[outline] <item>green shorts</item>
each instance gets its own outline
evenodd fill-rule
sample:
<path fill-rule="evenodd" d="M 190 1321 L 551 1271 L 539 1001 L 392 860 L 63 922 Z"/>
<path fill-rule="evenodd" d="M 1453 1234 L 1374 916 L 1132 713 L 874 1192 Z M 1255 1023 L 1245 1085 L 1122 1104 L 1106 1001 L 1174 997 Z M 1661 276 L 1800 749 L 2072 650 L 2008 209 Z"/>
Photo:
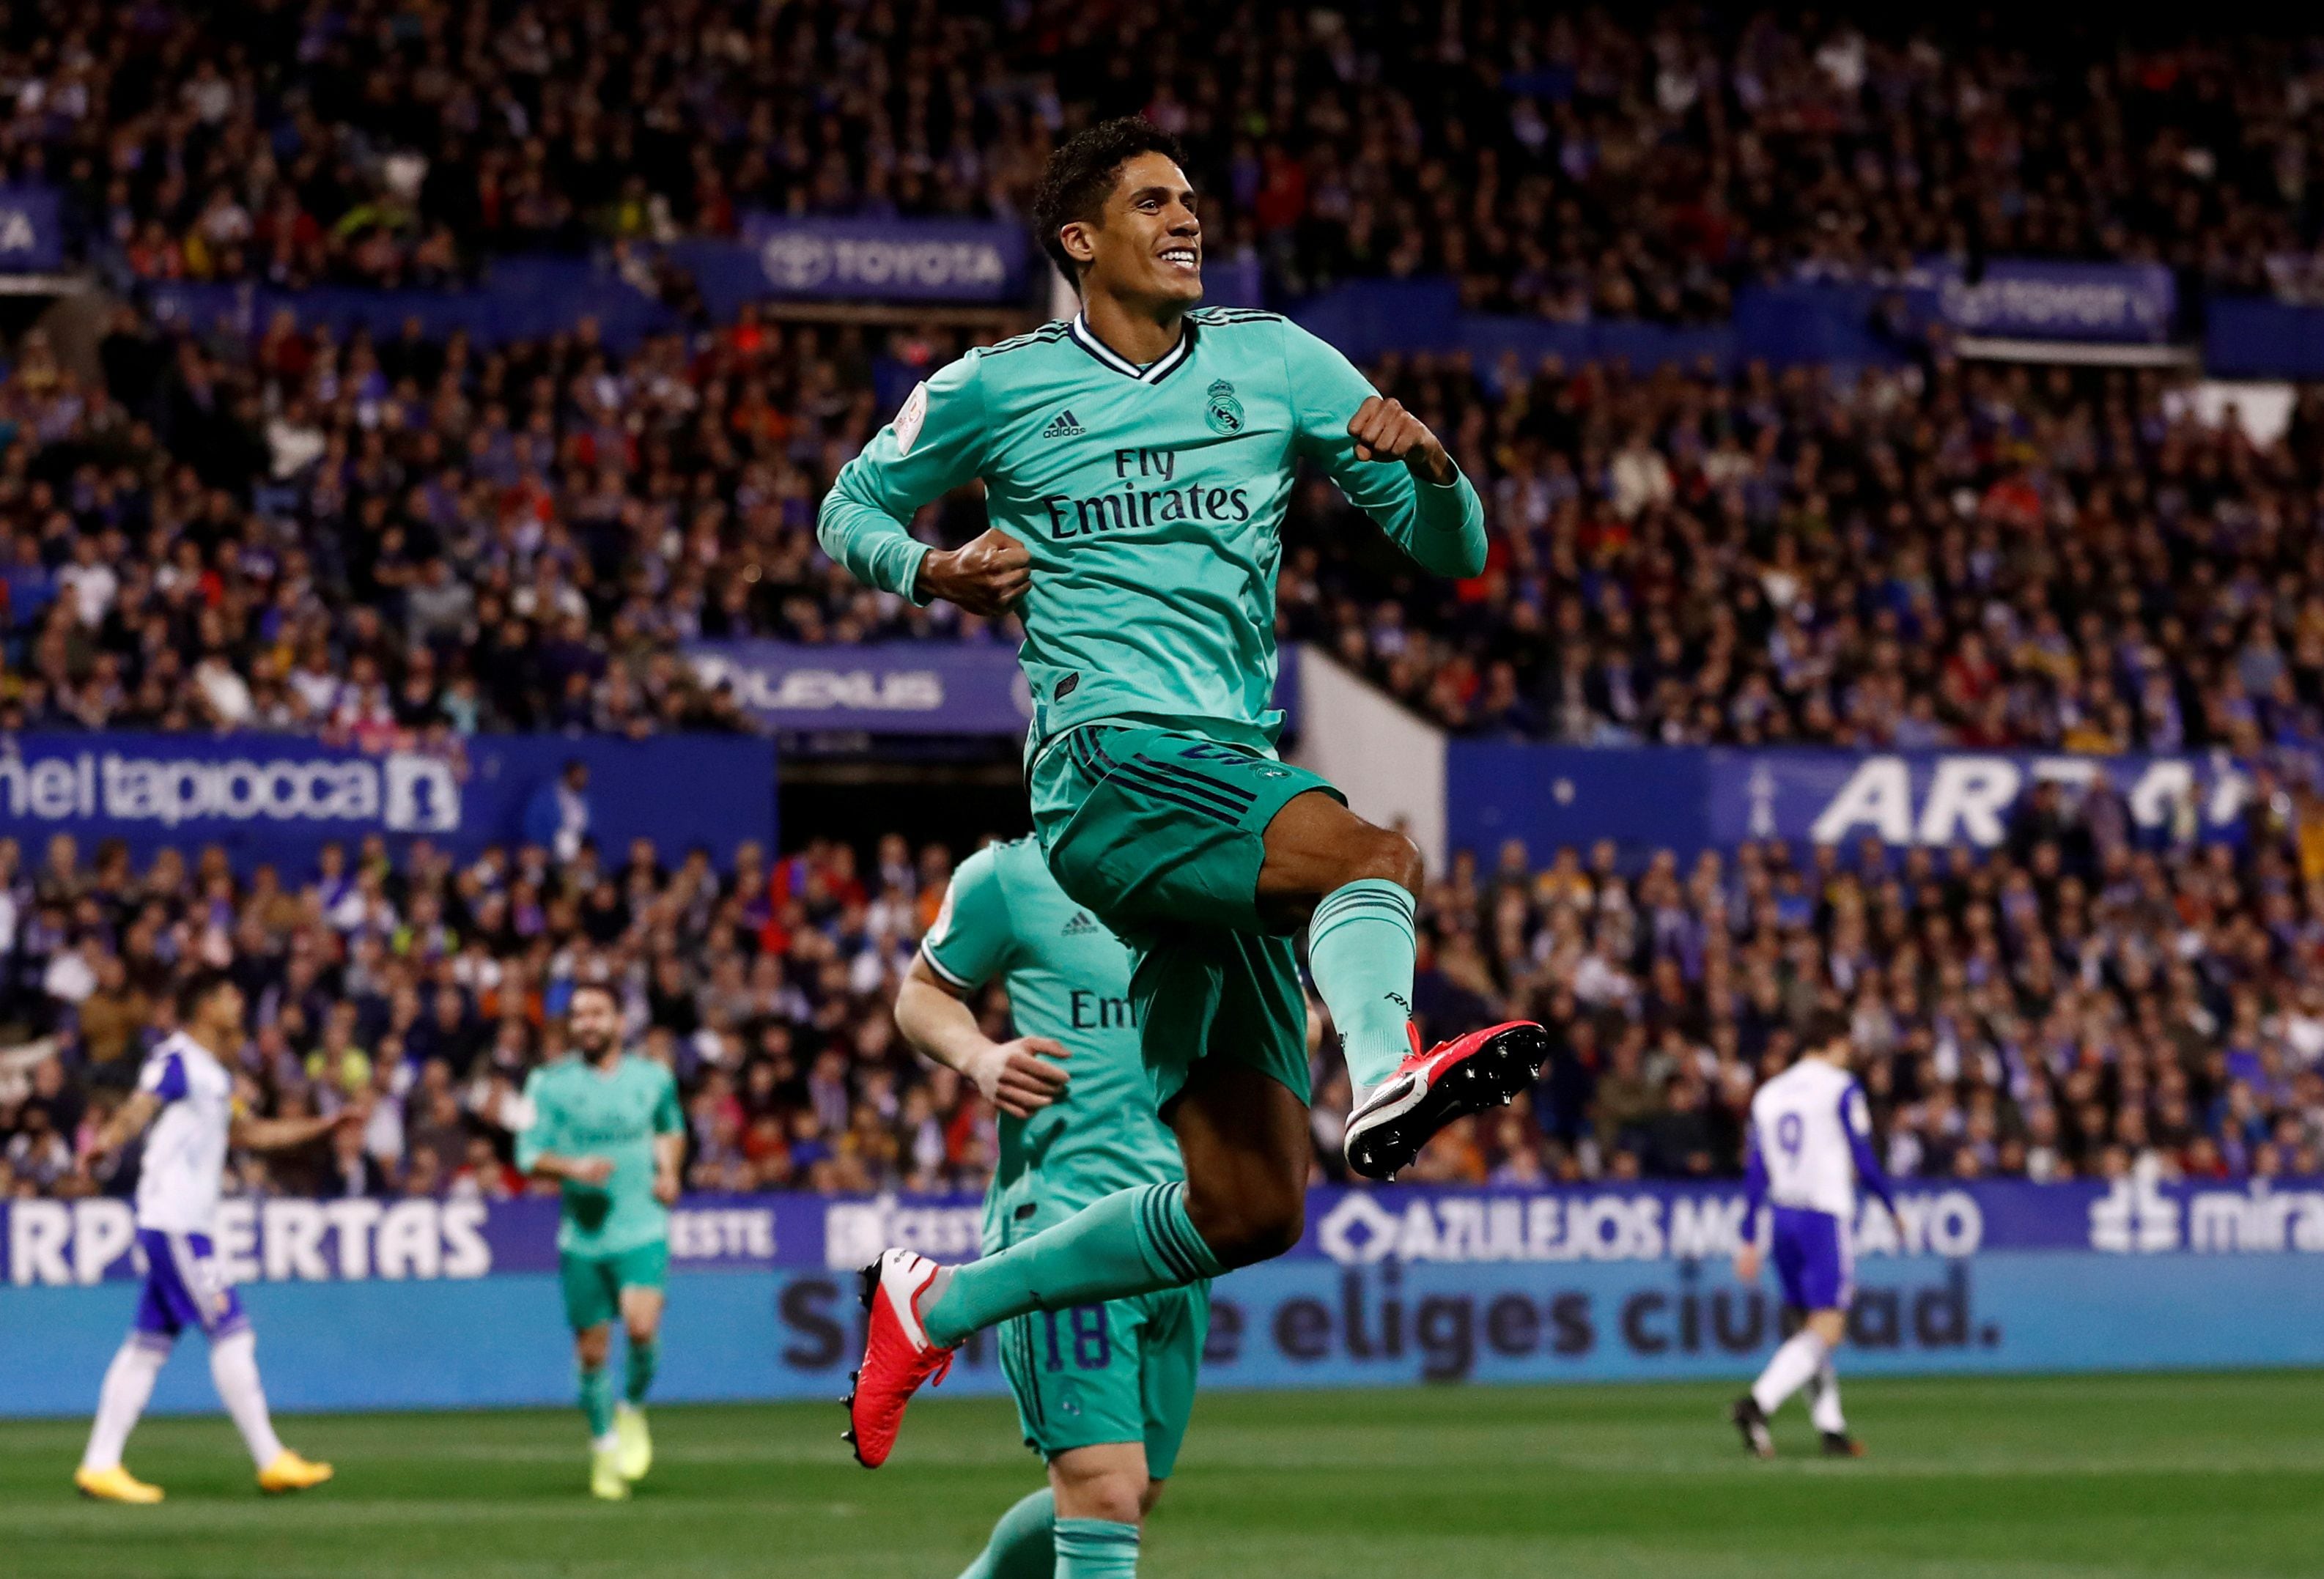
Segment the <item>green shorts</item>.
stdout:
<path fill-rule="evenodd" d="M 1001 1367 L 1016 1400 L 1026 1443 L 1047 1459 L 1074 1448 L 1124 1442 L 1142 1442 L 1150 1477 L 1168 1478 L 1187 1428 L 1209 1326 L 1210 1288 L 1206 1281 L 1130 1299 L 1015 1317 L 998 1328 Z"/>
<path fill-rule="evenodd" d="M 661 1290 L 666 1286 L 669 1257 L 668 1241 L 658 1240 L 621 1251 L 604 1253 L 566 1251 L 559 1253 L 560 1281 L 568 1325 L 576 1333 L 613 1321 L 618 1316 L 621 1290 L 634 1287 Z"/>
<path fill-rule="evenodd" d="M 1037 757 L 1031 771 L 1032 814 L 1047 865 L 1066 895 L 1092 911 L 1132 949 L 1131 996 L 1157 1106 L 1166 1106 L 1183 1087 L 1194 1059 L 1216 1054 L 1250 1066 L 1309 1100 L 1306 1000 L 1291 938 L 1269 930 L 1256 906 L 1266 827 L 1286 803 L 1312 790 L 1345 800 L 1326 779 L 1268 755 L 1167 730 L 1093 724 L 1069 731 Z"/>

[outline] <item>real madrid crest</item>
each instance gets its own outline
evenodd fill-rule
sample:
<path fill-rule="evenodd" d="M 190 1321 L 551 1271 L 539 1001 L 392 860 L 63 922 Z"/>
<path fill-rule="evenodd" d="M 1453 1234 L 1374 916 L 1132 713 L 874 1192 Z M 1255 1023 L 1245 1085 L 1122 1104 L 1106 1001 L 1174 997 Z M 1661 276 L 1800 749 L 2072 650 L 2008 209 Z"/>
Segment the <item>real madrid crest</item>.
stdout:
<path fill-rule="evenodd" d="M 1214 431 L 1222 435 L 1233 435 L 1242 431 L 1246 423 L 1244 409 L 1233 392 L 1234 387 L 1229 380 L 1220 379 L 1211 383 L 1206 393 L 1205 422 Z"/>

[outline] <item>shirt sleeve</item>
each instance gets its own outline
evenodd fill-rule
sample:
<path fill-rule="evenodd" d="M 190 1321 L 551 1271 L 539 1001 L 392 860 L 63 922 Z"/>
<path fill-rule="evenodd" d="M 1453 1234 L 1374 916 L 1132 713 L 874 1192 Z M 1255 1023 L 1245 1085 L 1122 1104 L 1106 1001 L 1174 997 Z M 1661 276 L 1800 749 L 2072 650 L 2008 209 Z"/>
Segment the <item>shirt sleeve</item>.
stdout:
<path fill-rule="evenodd" d="M 1859 1181 L 1895 1216 L 1895 1207 L 1888 1180 L 1875 1150 L 1868 1104 L 1861 1086 L 1851 1082 L 1843 1097 L 1840 1113 Z"/>
<path fill-rule="evenodd" d="M 161 1051 L 148 1057 L 141 1069 L 137 1088 L 154 1097 L 163 1105 L 183 1099 L 188 1094 L 188 1080 L 182 1059 L 175 1051 Z"/>
<path fill-rule="evenodd" d="M 558 1126 L 555 1106 L 546 1096 L 545 1069 L 536 1069 L 528 1076 L 523 1093 L 524 1126 L 516 1132 L 514 1152 L 516 1166 L 521 1172 L 530 1173 L 543 1154 L 554 1152 L 558 1140 Z"/>
<path fill-rule="evenodd" d="M 652 1116 L 652 1125 L 656 1134 L 664 1135 L 681 1133 L 686 1124 L 675 1078 L 667 1068 L 659 1069 L 659 1088 Z"/>
<path fill-rule="evenodd" d="M 1320 465 L 1351 502 L 1369 515 L 1397 546 L 1433 574 L 1459 579 L 1480 575 L 1485 567 L 1488 547 L 1481 500 L 1468 478 L 1457 473 L 1450 485 L 1424 482 L 1400 462 L 1359 459 L 1347 425 L 1363 401 L 1379 393 L 1340 351 L 1288 321 L 1285 326 L 1285 359 L 1297 427 L 1297 453 Z"/>
<path fill-rule="evenodd" d="M 980 475 L 986 457 L 984 401 L 977 356 L 961 358 L 914 389 L 893 420 L 840 473 L 822 504 L 817 534 L 825 551 L 866 584 L 922 604 L 927 601 L 916 589 L 921 565 L 930 549 L 909 535 L 906 525 L 920 508 Z"/>
<path fill-rule="evenodd" d="M 967 858 L 954 873 L 935 922 L 922 943 L 922 955 L 938 976 L 956 987 L 973 988 L 991 979 L 1004 969 L 1013 936 L 1006 897 L 993 849 L 988 848 Z"/>

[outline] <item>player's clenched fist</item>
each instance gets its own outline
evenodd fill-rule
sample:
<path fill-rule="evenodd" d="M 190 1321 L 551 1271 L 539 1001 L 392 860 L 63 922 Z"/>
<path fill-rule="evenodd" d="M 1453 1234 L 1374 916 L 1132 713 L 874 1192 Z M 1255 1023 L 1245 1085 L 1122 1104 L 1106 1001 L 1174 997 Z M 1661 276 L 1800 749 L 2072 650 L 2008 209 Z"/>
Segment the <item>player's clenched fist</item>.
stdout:
<path fill-rule="evenodd" d="M 1019 541 L 996 527 L 955 550 L 932 552 L 923 559 L 917 590 L 927 598 L 941 598 L 981 615 L 996 616 L 1006 612 L 1029 589 L 1030 554 Z"/>
<path fill-rule="evenodd" d="M 967 1071 L 982 1095 L 1003 1112 L 1021 1120 L 1062 1097 L 1069 1082 L 1066 1072 L 1051 1060 L 1071 1056 L 1061 1044 L 1047 1037 L 1030 1036 L 991 1047 L 985 1057 L 972 1064 Z"/>
<path fill-rule="evenodd" d="M 1365 399 L 1350 420 L 1347 429 L 1355 442 L 1357 457 L 1361 460 L 1400 461 L 1422 479 L 1449 486 L 1458 474 L 1447 452 L 1428 427 L 1394 399 L 1374 395 Z"/>

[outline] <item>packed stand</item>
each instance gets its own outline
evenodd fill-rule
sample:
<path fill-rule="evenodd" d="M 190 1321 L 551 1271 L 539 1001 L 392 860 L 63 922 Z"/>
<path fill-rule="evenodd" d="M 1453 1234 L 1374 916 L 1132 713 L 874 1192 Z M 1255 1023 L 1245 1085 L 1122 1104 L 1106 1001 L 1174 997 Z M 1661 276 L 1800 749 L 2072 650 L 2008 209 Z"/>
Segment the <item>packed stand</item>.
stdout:
<path fill-rule="evenodd" d="M 1611 846 L 1561 850 L 1538 868 L 1515 845 L 1481 863 L 1465 851 L 1426 895 L 1415 1009 L 1429 1039 L 1518 1014 L 1542 1019 L 1556 1045 L 1540 1084 L 1509 1108 L 1448 1129 L 1407 1177 L 1466 1183 L 1734 1176 L 1755 1083 L 1784 1066 L 1808 1018 L 1827 1007 L 1849 1014 L 1886 1165 L 1902 1178 L 2317 1175 L 2324 1167 L 2324 797 L 2262 785 L 2244 843 L 2142 847 L 2105 788 L 2069 800 L 2053 785 L 2024 802 L 1996 851 L 1746 848 L 1622 871 Z M 228 963 L 244 981 L 252 1023 L 235 1076 L 251 1111 L 287 1115 L 367 1105 L 366 1120 L 314 1154 L 235 1163 L 240 1189 L 324 1194 L 517 1194 L 508 1135 L 527 1071 L 563 1051 L 560 1013 L 578 980 L 615 986 L 636 1047 L 677 1071 L 688 1114 L 687 1182 L 695 1189 L 976 1189 L 995 1158 L 994 1112 L 970 1084 L 911 1055 L 890 1019 L 894 991 L 941 902 L 953 857 L 889 835 L 868 860 L 831 840 L 777 860 L 746 843 L 722 873 L 701 850 L 674 859 L 648 842 L 554 863 L 536 846 L 457 863 L 422 841 L 397 861 L 381 843 L 326 850 L 314 872 L 231 871 L 217 852 L 134 863 L 117 843 L 86 851 L 64 837 L 32 857 L 0 841 L 0 916 L 10 1047 L 0 1054 L 0 1193 L 74 1195 L 124 1187 L 90 1143 L 171 1022 L 171 979 L 197 960 Z M 1337 1178 L 1347 1077 L 1328 1051 L 1317 1064 L 1317 1175 Z M 1006 997 L 996 987 L 978 1001 L 989 1034 L 1004 1034 Z"/>
<path fill-rule="evenodd" d="M 965 6 L 825 0 L 807 5 L 69 5 L 44 0 L 11 14 L 0 76 L 14 109 L 0 134 L 0 167 L 65 188 L 101 251 L 139 277 L 427 286 L 463 278 L 492 252 L 735 233 L 742 212 L 1017 216 L 1059 128 L 1101 115 L 1139 110 L 1186 136 L 1214 207 L 1213 250 L 1256 249 L 1293 294 L 1352 277 L 1452 274 L 1474 306 L 1559 317 L 1720 318 L 1739 283 L 1798 271 L 1875 277 L 1925 253 L 2161 260 L 2191 280 L 2301 294 L 2315 289 L 2324 72 L 2315 40 L 2180 25 L 2128 46 L 2111 26 L 2024 27 L 1981 16 L 1915 23 L 1674 8 L 1623 20 L 1603 10 L 1553 14 L 1509 0 L 1456 8 L 1130 4 L 1094 13 L 1063 0 Z"/>
<path fill-rule="evenodd" d="M 1931 356 L 1893 370 L 1713 372 L 1423 357 L 1379 366 L 1374 376 L 1442 434 L 1483 491 L 1493 539 L 1486 574 L 1454 587 L 1414 574 L 1329 489 L 1310 489 L 1294 519 L 1279 587 L 1284 634 L 1317 642 L 1454 732 L 1584 744 L 1808 744 L 1860 748 L 1951 747 L 2172 753 L 2209 748 L 2314 759 L 2324 742 L 2324 541 L 2316 506 L 2324 474 L 2324 397 L 2306 391 L 2282 433 L 2261 442 L 2233 419 L 2206 418 L 2186 385 L 2159 373 L 2015 368 Z"/>
<path fill-rule="evenodd" d="M 0 386 L 0 729 L 264 730 L 322 734 L 359 746 L 450 750 L 475 730 L 583 730 L 624 735 L 744 727 L 731 695 L 702 687 L 678 647 L 693 638 L 782 633 L 810 640 L 850 638 L 872 601 L 821 558 L 813 542 L 814 508 L 829 477 L 873 430 L 873 357 L 935 355 L 928 342 L 844 326 L 777 326 L 752 314 L 697 337 L 661 336 L 616 357 L 586 323 L 568 335 L 485 353 L 461 340 L 346 338 L 280 317 L 254 334 L 162 332 L 125 308 L 100 345 L 101 382 L 76 375 L 34 332 Z"/>
<path fill-rule="evenodd" d="M 249 1002 L 249 1041 L 230 1066 L 249 1112 L 288 1116 L 358 1106 L 365 1118 L 309 1153 L 234 1159 L 234 1186 L 245 1193 L 510 1196 L 528 1188 L 509 1164 L 526 1074 L 565 1051 L 561 1015 L 577 981 L 609 981 L 618 989 L 634 1049 L 671 1066 L 686 1096 L 688 1186 L 702 1190 L 980 1187 L 995 1156 L 992 1111 L 948 1072 L 919 1069 L 896 1037 L 888 1005 L 950 876 L 948 854 L 888 838 L 863 867 L 848 847 L 820 844 L 780 860 L 745 842 L 722 875 L 706 851 L 659 852 L 649 840 L 602 854 L 589 842 L 564 862 L 530 845 L 458 863 L 423 841 L 392 860 L 381 841 L 325 849 L 314 871 L 292 874 L 264 864 L 236 877 L 216 850 L 189 860 L 168 849 L 141 866 L 115 841 L 88 850 L 63 835 L 35 853 L 0 840 L 0 915 L 10 1046 L 0 1064 L 0 1193 L 73 1195 L 124 1189 L 127 1174 L 90 1152 L 102 1120 L 134 1085 L 144 1053 L 173 1027 L 171 982 L 198 962 L 235 971 Z"/>
<path fill-rule="evenodd" d="M 1827 1008 L 1848 1015 L 1885 1165 L 1902 1179 L 2318 1176 L 2324 1160 L 2324 796 L 2264 780 L 2236 844 L 2139 840 L 2119 792 L 2100 780 L 2078 795 L 2049 784 L 2021 802 L 1995 850 L 1752 844 L 1682 862 L 1666 850 L 1625 873 L 1610 843 L 1560 850 L 1541 868 L 1519 846 L 1460 858 L 1425 906 L 1434 941 L 1416 987 L 1416 1011 L 1434 1026 L 1532 1015 L 1552 1028 L 1557 1050 L 1526 1107 L 1464 1124 L 1425 1153 L 1414 1176 L 1472 1183 L 1733 1174 L 1755 1086 L 1787 1065 L 1811 1017 Z"/>
<path fill-rule="evenodd" d="M 1710 743 L 2313 754 L 2324 715 L 2324 396 L 2305 395 L 2284 431 L 2261 443 L 2234 421 L 2205 420 L 2185 387 L 2159 373 L 2009 368 L 1931 357 L 1888 371 L 1685 370 L 1392 357 L 1370 371 L 1442 433 L 1485 495 L 1493 546 L 1486 574 L 1456 586 L 1415 575 L 1326 484 L 1295 493 L 1279 586 L 1279 635 L 1322 645 L 1453 731 L 1591 744 Z M 775 323 L 747 308 L 733 324 L 613 352 L 590 329 L 491 352 L 410 334 L 379 342 L 275 318 L 254 333 L 161 331 L 125 308 L 100 346 L 101 380 L 77 377 L 34 333 L 0 387 L 0 727 L 270 729 L 448 750 L 474 730 L 742 729 L 733 697 L 699 684 L 680 647 L 694 638 L 1012 639 L 1013 627 L 867 592 L 823 557 L 812 531 L 821 491 L 881 421 L 882 397 L 960 351 L 963 333 Z M 917 529 L 957 543 L 984 523 L 973 490 L 933 506 Z"/>

